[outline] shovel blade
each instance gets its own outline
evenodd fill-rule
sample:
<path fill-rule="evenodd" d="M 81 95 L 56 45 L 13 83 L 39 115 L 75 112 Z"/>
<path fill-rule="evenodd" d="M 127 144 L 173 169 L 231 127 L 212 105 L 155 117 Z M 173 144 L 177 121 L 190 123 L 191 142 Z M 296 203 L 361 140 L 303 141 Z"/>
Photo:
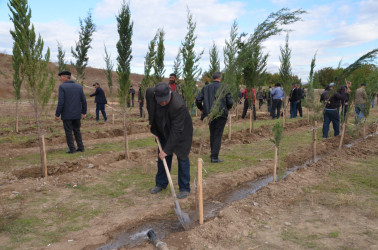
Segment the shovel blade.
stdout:
<path fill-rule="evenodd" d="M 181 225 L 182 225 L 185 230 L 188 229 L 190 221 L 189 215 L 181 210 L 180 206 L 177 200 L 175 200 L 175 207 L 174 209 Z"/>

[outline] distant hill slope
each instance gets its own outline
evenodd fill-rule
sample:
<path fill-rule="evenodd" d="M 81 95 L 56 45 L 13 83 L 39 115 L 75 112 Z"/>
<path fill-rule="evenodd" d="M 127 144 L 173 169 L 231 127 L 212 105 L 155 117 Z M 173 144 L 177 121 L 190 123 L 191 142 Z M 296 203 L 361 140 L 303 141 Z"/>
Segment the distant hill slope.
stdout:
<path fill-rule="evenodd" d="M 10 99 L 14 98 L 14 91 L 12 83 L 13 79 L 12 56 L 0 52 L 0 99 Z M 94 87 L 91 86 L 95 82 L 99 82 L 108 96 L 109 92 L 109 88 L 108 88 L 106 76 L 103 69 L 99 69 L 95 68 L 87 67 L 85 71 L 85 78 L 86 76 L 84 91 L 87 94 L 94 92 Z M 137 74 L 132 73 L 130 77 L 131 78 L 131 82 L 135 90 L 137 91 L 137 84 L 143 79 L 143 75 Z M 56 85 L 55 90 L 56 92 L 60 83 L 58 76 L 58 67 L 54 63 L 50 63 L 49 67 L 53 72 L 56 79 Z M 116 94 L 118 88 L 117 77 L 117 73 L 113 71 L 113 93 Z M 22 88 L 22 96 L 26 98 L 26 90 L 24 85 Z M 71 66 L 70 70 L 72 73 L 75 77 L 76 72 Z"/>

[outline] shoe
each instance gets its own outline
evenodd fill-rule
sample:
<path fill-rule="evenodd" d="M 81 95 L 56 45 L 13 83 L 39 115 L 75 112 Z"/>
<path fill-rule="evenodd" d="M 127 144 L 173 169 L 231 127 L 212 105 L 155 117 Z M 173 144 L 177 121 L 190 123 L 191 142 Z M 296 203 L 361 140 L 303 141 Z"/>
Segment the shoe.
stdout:
<path fill-rule="evenodd" d="M 191 192 L 185 191 L 180 191 L 177 196 L 178 199 L 183 199 L 187 197 L 190 193 Z"/>
<path fill-rule="evenodd" d="M 162 191 L 164 188 L 163 188 L 159 186 L 156 186 L 150 190 L 151 195 L 152 194 L 156 194 Z"/>
<path fill-rule="evenodd" d="M 224 160 L 217 158 L 218 159 L 212 158 L 211 161 L 211 163 L 217 163 L 224 162 Z"/>
<path fill-rule="evenodd" d="M 85 152 L 85 149 L 83 147 L 82 149 L 78 148 L 77 147 L 76 151 L 83 152 Z"/>
<path fill-rule="evenodd" d="M 72 151 L 69 149 L 65 152 L 68 154 L 72 154 L 76 152 L 76 150 Z"/>

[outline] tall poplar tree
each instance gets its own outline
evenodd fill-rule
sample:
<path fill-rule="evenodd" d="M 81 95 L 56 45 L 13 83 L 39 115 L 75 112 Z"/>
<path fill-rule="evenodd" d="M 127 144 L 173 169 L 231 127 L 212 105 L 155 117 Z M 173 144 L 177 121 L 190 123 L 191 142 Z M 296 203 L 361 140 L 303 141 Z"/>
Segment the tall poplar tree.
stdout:
<path fill-rule="evenodd" d="M 182 74 L 181 61 L 181 48 L 179 48 L 179 49 L 173 64 L 173 72 L 176 76 L 176 84 L 179 85 L 180 85 L 181 80 L 180 79 Z"/>
<path fill-rule="evenodd" d="M 187 27 L 188 31 L 185 37 L 185 39 L 181 44 L 181 49 L 183 65 L 183 85 L 182 89 L 184 94 L 184 98 L 188 109 L 191 110 L 194 102 L 196 85 L 196 80 L 201 73 L 201 69 L 199 65 L 199 61 L 204 52 L 204 50 L 197 54 L 194 49 L 197 36 L 193 33 L 195 32 L 196 24 L 193 20 L 192 14 L 188 8 L 187 19 Z"/>
<path fill-rule="evenodd" d="M 21 51 L 17 42 L 15 41 L 13 45 L 13 46 L 12 66 L 14 71 L 13 76 L 13 82 L 12 82 L 14 90 L 16 104 L 16 108 L 15 131 L 17 134 L 19 131 L 18 129 L 19 127 L 18 105 L 21 98 L 21 88 L 23 81 L 22 68 L 22 60 Z"/>
<path fill-rule="evenodd" d="M 91 44 L 93 34 L 96 30 L 96 26 L 93 22 L 90 10 L 87 17 L 83 20 L 79 18 L 80 25 L 79 40 L 80 41 L 76 42 L 75 51 L 71 46 L 71 52 L 76 61 L 77 62 L 73 63 L 77 73 L 76 77 L 76 81 L 82 85 L 84 84 L 85 76 L 85 72 L 84 72 L 89 60 L 88 55 L 88 51 L 91 47 L 90 42 Z"/>
<path fill-rule="evenodd" d="M 119 86 L 118 93 L 120 104 L 123 114 L 123 122 L 125 145 L 125 157 L 129 160 L 129 153 L 127 131 L 126 122 L 127 100 L 129 89 L 131 83 L 130 78 L 130 63 L 132 59 L 132 47 L 133 23 L 131 20 L 131 15 L 129 5 L 123 1 L 120 12 L 116 18 L 117 20 L 117 27 L 119 36 L 119 40 L 116 45 L 118 53 L 117 61 L 118 61 L 117 71 Z"/>
<path fill-rule="evenodd" d="M 151 70 L 153 69 L 154 65 L 154 60 L 156 53 L 155 49 L 156 45 L 157 35 L 155 35 L 153 39 L 150 42 L 148 48 L 148 52 L 146 53 L 144 65 L 144 76 L 141 83 L 142 92 L 144 97 L 144 93 L 147 88 L 152 86 L 151 79 L 152 81 Z"/>
<path fill-rule="evenodd" d="M 165 47 L 164 46 L 164 36 L 165 34 L 163 29 L 159 29 L 157 32 L 157 51 L 155 55 L 154 62 L 154 78 L 153 76 L 154 83 L 155 85 L 160 82 L 161 82 L 164 76 L 165 71 L 164 66 Z"/>
<path fill-rule="evenodd" d="M 65 51 L 63 50 L 62 43 L 61 45 L 58 41 L 57 44 L 58 42 L 58 52 L 57 56 L 58 60 L 58 71 L 61 72 L 67 70 L 65 59 Z"/>
<path fill-rule="evenodd" d="M 14 30 L 11 30 L 10 32 L 15 43 L 17 44 L 20 51 L 21 59 L 22 65 L 21 63 L 22 74 L 24 78 L 26 87 L 30 101 L 34 110 L 36 124 L 40 150 L 41 162 L 41 175 L 44 176 L 44 172 L 43 170 L 45 162 L 43 155 L 41 123 L 40 117 L 50 98 L 54 88 L 55 82 L 52 72 L 49 72 L 48 67 L 50 56 L 50 49 L 48 48 L 45 54 L 43 54 L 44 42 L 40 35 L 37 37 L 34 29 L 34 25 L 31 25 L 31 11 L 27 4 L 27 0 L 10 0 L 8 6 L 11 12 L 10 18 L 14 25 Z"/>

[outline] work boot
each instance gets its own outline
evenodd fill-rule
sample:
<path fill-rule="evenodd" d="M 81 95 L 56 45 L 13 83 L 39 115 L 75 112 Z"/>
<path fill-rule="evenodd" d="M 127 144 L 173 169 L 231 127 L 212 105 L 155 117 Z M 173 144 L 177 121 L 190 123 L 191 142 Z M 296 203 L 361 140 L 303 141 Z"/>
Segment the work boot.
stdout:
<path fill-rule="evenodd" d="M 180 191 L 177 196 L 178 199 L 183 199 L 187 197 L 190 193 L 191 192 L 185 191 Z"/>
<path fill-rule="evenodd" d="M 72 154 L 76 152 L 76 150 L 71 150 L 69 149 L 65 152 L 68 154 Z"/>
<path fill-rule="evenodd" d="M 224 160 L 217 158 L 211 158 L 211 163 L 217 163 L 224 162 Z"/>
<path fill-rule="evenodd" d="M 159 186 L 156 186 L 150 190 L 151 195 L 152 194 L 156 194 L 162 191 L 164 188 L 163 188 Z"/>
<path fill-rule="evenodd" d="M 83 152 L 85 152 L 85 149 L 83 148 L 77 148 L 76 151 Z"/>

